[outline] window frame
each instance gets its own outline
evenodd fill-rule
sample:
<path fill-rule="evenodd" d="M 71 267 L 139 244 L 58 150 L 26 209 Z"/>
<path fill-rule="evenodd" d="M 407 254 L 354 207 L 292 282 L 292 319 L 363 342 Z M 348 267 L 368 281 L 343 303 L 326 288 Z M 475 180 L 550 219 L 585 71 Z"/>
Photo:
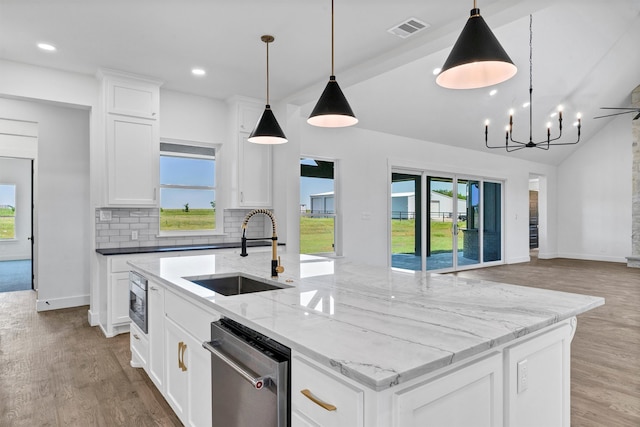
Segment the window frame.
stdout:
<path fill-rule="evenodd" d="M 162 184 L 160 176 L 160 167 L 158 178 L 159 192 L 158 205 L 158 237 L 183 237 L 202 236 L 221 235 L 223 219 L 221 214 L 219 215 L 218 193 L 217 188 L 219 170 L 218 155 L 220 151 L 220 146 L 218 145 L 189 141 L 162 139 L 161 141 L 158 162 L 163 157 L 173 157 L 193 159 L 213 160 L 214 164 L 214 169 L 213 186 L 201 186 L 170 184 Z M 160 211 L 162 208 L 162 190 L 163 188 L 172 189 L 197 190 L 209 190 L 214 192 L 215 211 L 216 211 L 215 227 L 211 229 L 187 230 L 161 230 Z M 189 147 L 213 149 L 214 153 L 213 156 L 199 154 L 178 152 L 162 150 L 162 144 L 179 145 Z"/>

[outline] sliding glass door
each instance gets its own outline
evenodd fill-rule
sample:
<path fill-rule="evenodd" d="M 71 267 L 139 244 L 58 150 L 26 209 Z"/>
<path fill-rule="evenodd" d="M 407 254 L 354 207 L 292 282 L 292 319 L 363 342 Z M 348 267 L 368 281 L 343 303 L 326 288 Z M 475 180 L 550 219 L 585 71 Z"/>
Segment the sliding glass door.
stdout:
<path fill-rule="evenodd" d="M 392 172 L 391 197 L 391 267 L 417 271 L 453 271 L 472 267 L 484 263 L 500 261 L 502 257 L 502 184 L 498 182 L 492 182 L 454 175 L 446 176 L 431 174 L 427 172 Z"/>

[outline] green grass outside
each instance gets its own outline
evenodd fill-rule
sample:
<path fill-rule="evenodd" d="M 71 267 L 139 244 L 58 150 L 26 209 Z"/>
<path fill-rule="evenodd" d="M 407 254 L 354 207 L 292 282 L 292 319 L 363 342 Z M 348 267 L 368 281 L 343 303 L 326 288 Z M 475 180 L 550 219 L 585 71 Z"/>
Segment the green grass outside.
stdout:
<path fill-rule="evenodd" d="M 415 219 L 409 220 L 392 220 L 392 253 L 415 253 Z M 431 252 L 434 253 L 452 251 L 452 222 L 431 221 Z M 462 231 L 458 236 L 458 250 L 463 249 Z M 458 227 L 462 228 L 466 227 L 466 222 L 458 222 Z"/>
<path fill-rule="evenodd" d="M 190 230 L 201 230 L 214 229 L 215 225 L 216 217 L 214 209 L 190 209 L 188 213 L 181 209 L 162 209 L 160 212 L 160 229 L 163 231 Z"/>
<path fill-rule="evenodd" d="M 334 252 L 333 244 L 334 242 L 334 218 L 320 218 L 300 217 L 300 253 L 307 254 L 319 253 Z"/>
<path fill-rule="evenodd" d="M 300 217 L 300 252 L 307 254 L 314 253 L 333 252 L 334 232 L 334 218 L 320 218 Z M 392 253 L 415 253 L 415 220 L 392 220 Z M 431 221 L 431 253 L 448 252 L 452 251 L 452 235 L 451 222 Z M 459 235 L 458 248 L 463 249 L 462 231 Z M 458 222 L 459 229 L 466 227 L 466 222 Z"/>
<path fill-rule="evenodd" d="M 11 239 L 15 238 L 15 212 L 11 208 L 0 208 L 0 239 Z"/>

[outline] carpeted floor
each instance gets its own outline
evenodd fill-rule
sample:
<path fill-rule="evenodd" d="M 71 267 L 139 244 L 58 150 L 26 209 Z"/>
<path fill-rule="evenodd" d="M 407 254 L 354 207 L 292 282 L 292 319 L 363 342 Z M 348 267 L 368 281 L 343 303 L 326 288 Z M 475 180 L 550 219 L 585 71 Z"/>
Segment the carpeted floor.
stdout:
<path fill-rule="evenodd" d="M 18 260 L 16 261 L 0 261 L 0 292 L 6 292 L 26 290 L 32 290 L 31 269 L 31 260 Z"/>

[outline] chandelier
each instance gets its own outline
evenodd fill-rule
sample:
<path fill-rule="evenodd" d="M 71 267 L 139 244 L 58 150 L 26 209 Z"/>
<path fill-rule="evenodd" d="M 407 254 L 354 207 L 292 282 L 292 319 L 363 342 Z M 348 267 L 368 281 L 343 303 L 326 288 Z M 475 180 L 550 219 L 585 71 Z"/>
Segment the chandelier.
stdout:
<path fill-rule="evenodd" d="M 504 145 L 492 146 L 488 144 L 488 137 L 489 121 L 485 121 L 485 144 L 487 148 L 494 149 L 500 148 L 504 149 L 508 152 L 516 151 L 525 148 L 537 148 L 547 150 L 552 146 L 567 145 L 577 144 L 580 140 L 581 124 L 581 116 L 579 112 L 577 115 L 577 121 L 575 124 L 577 128 L 577 139 L 573 142 L 555 142 L 562 138 L 563 122 L 562 110 L 559 106 L 558 113 L 558 126 L 559 132 L 557 136 L 553 138 L 551 136 L 551 122 L 547 123 L 546 139 L 538 142 L 533 142 L 532 131 L 532 113 L 533 109 L 532 98 L 533 87 L 532 82 L 532 15 L 530 15 L 530 34 L 529 45 L 530 49 L 529 62 L 530 79 L 529 92 L 529 101 L 528 105 L 529 111 L 529 142 L 523 142 L 514 140 L 512 135 L 513 127 L 513 110 L 510 111 L 509 124 L 506 128 Z"/>

